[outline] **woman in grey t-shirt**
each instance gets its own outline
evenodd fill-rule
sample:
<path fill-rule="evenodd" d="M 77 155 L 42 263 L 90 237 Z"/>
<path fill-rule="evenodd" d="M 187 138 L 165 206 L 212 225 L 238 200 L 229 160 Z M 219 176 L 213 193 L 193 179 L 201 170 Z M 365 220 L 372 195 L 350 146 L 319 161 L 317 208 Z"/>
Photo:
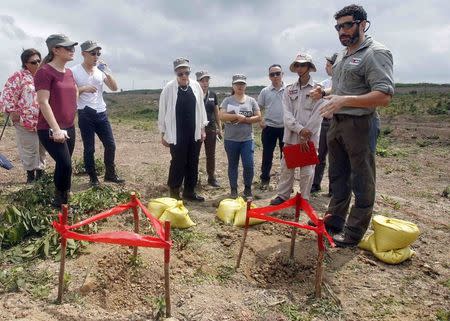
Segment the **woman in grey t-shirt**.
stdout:
<path fill-rule="evenodd" d="M 244 183 L 245 186 L 243 194 L 246 198 L 252 197 L 251 187 L 254 174 L 254 163 L 253 159 L 254 147 L 252 123 L 258 123 L 261 119 L 261 115 L 259 107 L 255 99 L 245 94 L 246 84 L 246 76 L 239 74 L 235 74 L 232 78 L 232 83 L 233 91 L 231 96 L 225 98 L 220 107 L 220 118 L 224 124 L 224 145 L 228 160 L 228 174 L 231 191 L 230 197 L 234 198 L 238 197 L 237 188 L 239 157 L 242 159 Z"/>

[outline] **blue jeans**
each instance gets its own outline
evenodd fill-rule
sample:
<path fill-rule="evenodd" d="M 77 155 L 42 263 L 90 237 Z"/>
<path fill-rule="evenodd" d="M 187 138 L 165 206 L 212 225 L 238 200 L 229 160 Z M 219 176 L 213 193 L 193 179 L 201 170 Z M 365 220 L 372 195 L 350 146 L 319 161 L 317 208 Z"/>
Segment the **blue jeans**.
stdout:
<path fill-rule="evenodd" d="M 369 132 L 369 140 L 370 150 L 374 153 L 376 153 L 377 140 L 379 136 L 380 132 L 380 119 L 378 115 L 374 114 L 372 118 L 371 126 Z"/>
<path fill-rule="evenodd" d="M 93 174 L 96 172 L 95 167 L 94 152 L 95 154 L 95 134 L 97 134 L 104 147 L 104 160 L 106 171 L 107 173 L 114 170 L 115 154 L 116 146 L 111 126 L 106 112 L 97 113 L 95 110 L 86 106 L 83 110 L 78 110 L 78 123 L 80 130 L 84 148 L 84 161 L 86 172 L 89 174 Z"/>
<path fill-rule="evenodd" d="M 231 189 L 237 189 L 238 185 L 237 181 L 238 179 L 238 175 L 239 157 L 242 161 L 244 182 L 245 187 L 251 188 L 254 175 L 254 162 L 253 158 L 254 154 L 254 144 L 253 140 L 250 140 L 242 142 L 238 142 L 229 140 L 225 140 L 224 145 L 228 160 L 228 176 Z"/>

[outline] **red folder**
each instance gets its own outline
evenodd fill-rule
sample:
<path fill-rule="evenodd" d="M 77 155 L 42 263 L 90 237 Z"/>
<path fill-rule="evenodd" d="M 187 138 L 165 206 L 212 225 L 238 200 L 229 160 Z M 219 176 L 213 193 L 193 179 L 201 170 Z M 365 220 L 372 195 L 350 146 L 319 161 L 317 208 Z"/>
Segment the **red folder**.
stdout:
<path fill-rule="evenodd" d="M 292 169 L 292 168 L 301 167 L 318 164 L 319 160 L 317 154 L 313 141 L 308 141 L 309 148 L 309 152 L 302 152 L 300 148 L 300 144 L 284 146 L 283 148 L 283 152 L 287 168 Z"/>

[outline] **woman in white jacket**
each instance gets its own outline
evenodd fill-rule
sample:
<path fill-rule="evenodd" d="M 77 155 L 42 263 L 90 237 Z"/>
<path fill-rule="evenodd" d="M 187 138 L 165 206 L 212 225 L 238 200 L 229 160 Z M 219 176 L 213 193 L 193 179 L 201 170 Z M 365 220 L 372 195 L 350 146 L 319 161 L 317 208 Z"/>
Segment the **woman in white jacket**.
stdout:
<path fill-rule="evenodd" d="M 171 157 L 172 157 L 169 171 L 168 184 L 170 191 L 170 196 L 180 200 L 180 188 L 184 180 L 183 199 L 194 201 L 204 201 L 204 198 L 196 193 L 195 189 L 198 179 L 198 169 L 199 155 L 202 141 L 205 139 L 205 127 L 208 123 L 203 100 L 203 92 L 198 82 L 189 78 L 190 72 L 189 60 L 185 58 L 178 58 L 173 63 L 176 78 L 168 83 L 163 89 L 161 94 L 159 103 L 158 126 L 161 136 L 161 141 L 163 145 L 170 148 Z"/>

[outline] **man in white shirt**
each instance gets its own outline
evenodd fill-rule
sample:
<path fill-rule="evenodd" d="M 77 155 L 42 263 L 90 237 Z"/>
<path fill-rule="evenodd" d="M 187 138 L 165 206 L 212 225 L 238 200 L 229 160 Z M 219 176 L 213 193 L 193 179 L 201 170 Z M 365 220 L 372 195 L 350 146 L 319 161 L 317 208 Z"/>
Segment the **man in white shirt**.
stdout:
<path fill-rule="evenodd" d="M 99 186 L 99 181 L 97 175 L 94 156 L 95 150 L 95 134 L 97 134 L 104 147 L 105 181 L 123 184 L 124 180 L 118 177 L 115 168 L 115 151 L 116 147 L 112 129 L 106 111 L 106 105 L 103 98 L 103 83 L 112 91 L 118 90 L 117 83 L 104 63 L 98 64 L 102 48 L 94 41 L 88 40 L 81 44 L 81 48 L 83 57 L 83 62 L 71 68 L 75 80 L 79 91 L 79 97 L 77 102 L 78 116 L 78 122 L 82 138 L 84 149 L 84 162 L 86 171 L 90 178 L 90 184 L 94 187 Z"/>

